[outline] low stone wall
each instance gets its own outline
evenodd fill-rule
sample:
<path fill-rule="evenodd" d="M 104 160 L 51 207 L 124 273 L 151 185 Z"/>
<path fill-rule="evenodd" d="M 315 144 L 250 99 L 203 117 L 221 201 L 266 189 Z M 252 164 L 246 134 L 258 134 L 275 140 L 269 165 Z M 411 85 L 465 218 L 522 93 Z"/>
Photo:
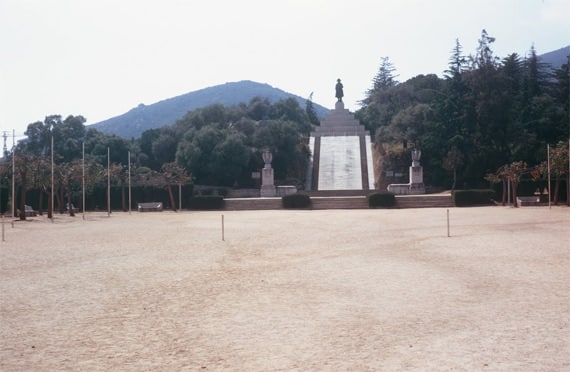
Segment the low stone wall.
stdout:
<path fill-rule="evenodd" d="M 288 195 L 297 193 L 297 187 L 295 186 L 277 186 L 276 189 L 276 196 L 280 197 Z"/>
<path fill-rule="evenodd" d="M 253 197 L 257 198 L 260 197 L 260 190 L 258 189 L 230 189 L 228 192 L 226 197 L 231 198 L 249 198 Z"/>
<path fill-rule="evenodd" d="M 225 197 L 230 198 L 260 198 L 260 189 L 230 189 Z M 296 186 L 275 186 L 275 197 L 281 197 L 287 195 L 294 194 L 298 191 Z"/>
<path fill-rule="evenodd" d="M 424 184 L 414 183 L 410 183 L 406 184 L 392 184 L 388 185 L 387 190 L 397 195 L 420 195 L 425 194 L 425 189 Z"/>

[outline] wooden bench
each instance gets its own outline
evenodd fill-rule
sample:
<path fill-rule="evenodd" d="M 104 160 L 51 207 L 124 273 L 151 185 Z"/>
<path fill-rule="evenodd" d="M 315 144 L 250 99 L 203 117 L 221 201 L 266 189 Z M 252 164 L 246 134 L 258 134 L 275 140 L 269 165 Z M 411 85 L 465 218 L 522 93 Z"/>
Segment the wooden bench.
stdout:
<path fill-rule="evenodd" d="M 163 207 L 162 202 L 148 202 L 144 203 L 138 203 L 138 211 L 141 212 L 155 212 L 162 211 Z"/>
<path fill-rule="evenodd" d="M 527 206 L 536 206 L 541 204 L 540 201 L 540 197 L 538 196 L 521 196 L 516 198 L 517 204 L 518 207 Z"/>

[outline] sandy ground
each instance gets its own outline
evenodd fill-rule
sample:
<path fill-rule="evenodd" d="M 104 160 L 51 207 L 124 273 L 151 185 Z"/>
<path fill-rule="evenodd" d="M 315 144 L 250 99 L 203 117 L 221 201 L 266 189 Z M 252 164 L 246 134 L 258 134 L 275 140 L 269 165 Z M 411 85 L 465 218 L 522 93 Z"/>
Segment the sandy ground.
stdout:
<path fill-rule="evenodd" d="M 86 218 L 57 216 L 54 224 L 42 217 L 5 226 L 5 241 L 0 244 L 0 371 L 179 371 L 183 370 L 280 371 L 464 371 L 570 371 L 570 209 L 566 207 L 521 207 L 450 208 L 450 237 L 446 237 L 446 209 L 143 213 L 86 214 Z M 222 214 L 225 234 L 222 242 Z"/>

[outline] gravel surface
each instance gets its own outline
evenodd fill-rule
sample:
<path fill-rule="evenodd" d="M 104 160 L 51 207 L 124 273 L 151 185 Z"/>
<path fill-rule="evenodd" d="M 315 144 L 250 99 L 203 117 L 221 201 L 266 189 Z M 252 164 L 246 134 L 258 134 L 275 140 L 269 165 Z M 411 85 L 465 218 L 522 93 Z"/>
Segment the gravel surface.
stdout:
<path fill-rule="evenodd" d="M 5 239 L 0 246 L 0 371 L 180 371 L 184 370 L 273 371 L 462 371 L 569 371 L 570 363 L 570 209 L 566 207 L 482 208 L 449 208 L 451 237 L 447 237 L 447 209 L 200 212 L 86 214 L 86 218 L 57 215 L 54 223 L 40 216 L 25 222 L 5 220 Z"/>

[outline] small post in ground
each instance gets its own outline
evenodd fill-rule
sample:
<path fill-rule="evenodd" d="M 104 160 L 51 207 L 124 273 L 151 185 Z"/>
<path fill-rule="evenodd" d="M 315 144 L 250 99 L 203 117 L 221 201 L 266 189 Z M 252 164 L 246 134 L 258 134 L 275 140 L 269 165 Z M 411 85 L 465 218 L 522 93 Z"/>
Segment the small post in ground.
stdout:
<path fill-rule="evenodd" d="M 450 226 L 449 213 L 449 209 L 447 209 L 447 237 L 450 237 Z"/>

